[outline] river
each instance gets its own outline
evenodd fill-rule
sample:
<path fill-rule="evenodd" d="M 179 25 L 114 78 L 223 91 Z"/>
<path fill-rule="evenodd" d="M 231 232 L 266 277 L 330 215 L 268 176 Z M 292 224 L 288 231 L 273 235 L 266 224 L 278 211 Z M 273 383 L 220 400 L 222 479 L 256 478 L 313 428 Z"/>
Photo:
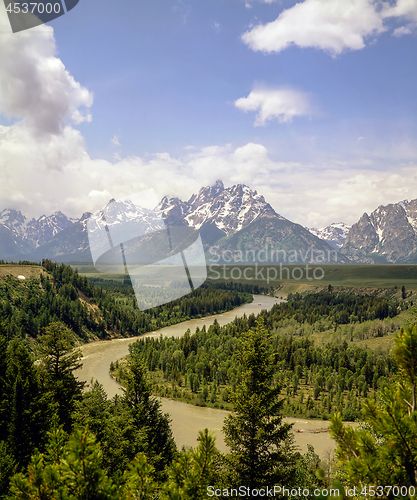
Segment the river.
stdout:
<path fill-rule="evenodd" d="M 201 330 L 203 325 L 210 326 L 216 318 L 218 323 L 222 326 L 234 320 L 236 316 L 240 317 L 244 315 L 257 314 L 263 309 L 270 309 L 273 305 L 283 301 L 274 297 L 259 295 L 254 295 L 254 301 L 249 304 L 245 304 L 225 313 L 198 319 L 191 320 L 136 337 L 106 341 L 98 341 L 86 344 L 81 347 L 83 355 L 83 367 L 76 373 L 79 380 L 89 382 L 93 378 L 101 383 L 110 398 L 117 394 L 121 394 L 121 387 L 109 374 L 110 363 L 128 355 L 128 345 L 140 338 L 149 337 L 181 337 L 189 328 L 192 334 L 198 326 Z M 183 446 L 197 446 L 198 431 L 207 427 L 217 435 L 216 445 L 222 452 L 226 451 L 226 447 L 221 430 L 224 418 L 229 412 L 223 410 L 204 407 L 199 407 L 161 397 L 162 410 L 170 415 L 173 434 L 179 449 Z M 307 444 L 312 444 L 321 458 L 328 460 L 328 456 L 334 449 L 335 444 L 325 429 L 330 425 L 328 421 L 301 419 L 285 417 L 285 421 L 294 423 L 295 439 L 296 443 L 302 452 L 307 451 Z"/>

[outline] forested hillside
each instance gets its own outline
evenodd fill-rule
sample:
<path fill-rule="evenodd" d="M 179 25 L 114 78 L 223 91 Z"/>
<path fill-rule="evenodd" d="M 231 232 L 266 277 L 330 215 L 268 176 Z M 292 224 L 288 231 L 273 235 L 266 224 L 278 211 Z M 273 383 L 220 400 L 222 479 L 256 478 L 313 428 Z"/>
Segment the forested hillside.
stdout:
<path fill-rule="evenodd" d="M 363 333 L 362 324 L 368 335 L 380 336 L 398 330 L 401 323 L 395 319 L 401 309 L 399 305 L 384 298 L 323 292 L 304 296 L 298 295 L 290 297 L 287 303 L 276 304 L 272 309 L 261 314 L 265 326 L 273 333 L 272 342 L 274 357 L 274 375 L 276 383 L 283 388 L 281 394 L 285 401 L 283 407 L 284 414 L 290 416 L 318 417 L 327 419 L 332 412 L 339 411 L 345 420 L 356 420 L 360 418 L 360 406 L 367 396 L 375 397 L 377 391 L 386 386 L 391 376 L 397 372 L 393 357 L 384 351 L 377 353 L 354 344 L 352 340 Z M 231 323 L 222 327 L 215 323 L 207 329 L 198 330 L 192 335 L 189 331 L 181 339 L 167 338 L 138 340 L 132 347 L 139 355 L 151 373 L 154 393 L 198 405 L 229 409 L 231 405 L 230 396 L 241 381 L 242 368 L 238 360 L 239 341 L 243 333 L 254 327 L 256 319 L 253 315 L 247 318 L 236 319 Z M 333 340 L 320 345 L 315 342 L 312 333 L 326 330 L 333 331 Z M 117 362 L 111 366 L 113 376 L 122 383 L 126 375 L 123 362 Z"/>
<path fill-rule="evenodd" d="M 282 497 L 282 487 L 292 488 L 291 499 L 322 499 L 341 495 L 345 488 L 358 487 L 356 498 L 370 496 L 368 485 L 377 484 L 381 476 L 384 486 L 377 497 L 387 499 L 414 496 L 417 468 L 416 433 L 417 335 L 416 318 L 398 334 L 393 355 L 376 354 L 347 342 L 337 342 L 342 325 L 335 330 L 333 313 L 341 301 L 336 299 L 314 324 L 302 323 L 317 332 L 327 322 L 333 325 L 335 342 L 317 346 L 300 328 L 297 335 L 285 333 L 296 321 L 285 304 L 258 316 L 243 317 L 222 328 L 217 324 L 180 339 L 148 340 L 133 344 L 124 366 L 125 394 L 109 401 L 101 385 L 94 381 L 87 391 L 73 374 L 82 361 L 81 352 L 74 349 L 74 333 L 58 320 L 51 323 L 37 334 L 31 353 L 27 341 L 12 333 L 10 323 L 0 323 L 0 348 L 4 354 L 0 358 L 0 498 L 16 500 L 30 499 L 177 500 L 201 500 L 210 496 L 231 496 L 239 487 L 240 499 L 268 496 L 266 486 L 280 485 L 275 496 Z M 162 413 L 157 399 L 151 396 L 156 387 L 149 385 L 146 364 L 152 372 L 160 369 L 176 392 L 188 387 L 200 398 L 223 398 L 233 412 L 224 422 L 223 430 L 229 450 L 224 455 L 216 450 L 214 437 L 205 429 L 200 432 L 198 448 L 179 451 L 173 439 L 168 416 Z M 298 407 L 304 416 L 339 411 L 330 416 L 342 464 L 327 470 L 312 448 L 303 456 L 296 450 L 290 424 L 282 422 L 283 413 L 296 412 Z M 48 276 L 22 284 L 7 276 L 3 292 L 15 314 L 28 298 L 35 303 L 37 295 L 63 289 L 85 294 L 82 304 L 91 304 L 90 284 L 65 267 L 51 265 Z M 359 407 L 359 400 L 367 391 L 371 398 L 363 404 L 365 421 L 358 430 L 343 427 L 341 416 L 350 417 Z M 371 316 L 382 304 L 358 298 L 351 308 L 368 307 Z M 114 300 L 115 309 L 124 307 L 110 292 L 92 288 L 99 298 Z M 326 299 L 325 295 L 309 307 L 309 314 L 315 315 Z M 377 321 L 396 328 L 396 318 L 369 320 L 362 322 Z M 340 492 L 329 496 L 329 488 L 339 488 Z"/>
<path fill-rule="evenodd" d="M 8 337 L 27 337 L 35 339 L 44 328 L 52 322 L 60 321 L 73 330 L 80 340 L 86 341 L 90 338 L 106 339 L 115 336 L 128 336 L 137 335 L 193 318 L 227 311 L 252 299 L 250 294 L 233 290 L 224 290 L 211 287 L 201 287 L 186 296 L 164 305 L 143 312 L 139 311 L 132 287 L 107 284 L 106 288 L 95 286 L 69 266 L 45 261 L 36 274 L 24 280 L 18 279 L 10 274 L 0 277 L 0 314 L 2 326 Z"/>

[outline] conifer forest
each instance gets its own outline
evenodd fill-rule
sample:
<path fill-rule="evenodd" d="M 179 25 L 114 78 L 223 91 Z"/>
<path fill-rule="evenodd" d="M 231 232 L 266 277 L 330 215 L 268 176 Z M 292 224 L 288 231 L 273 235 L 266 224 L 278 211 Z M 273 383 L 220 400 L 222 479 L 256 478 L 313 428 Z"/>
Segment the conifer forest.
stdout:
<path fill-rule="evenodd" d="M 412 297 L 405 293 L 400 296 L 342 291 L 329 285 L 319 292 L 287 294 L 286 300 L 258 314 L 243 315 L 221 327 L 216 318 L 194 332 L 187 328 L 180 337 L 141 338 L 130 345 L 128 356 L 110 363 L 109 372 L 124 388 L 120 395 L 110 399 L 101 384 L 94 379 L 88 385 L 78 379 L 76 373 L 83 363 L 81 348 L 84 343 L 137 336 L 188 320 L 220 314 L 253 301 L 253 294 L 275 294 L 275 289 L 238 283 L 210 281 L 190 294 L 165 305 L 142 312 L 138 309 L 130 282 L 87 277 L 71 267 L 46 260 L 41 263 L 19 262 L 19 269 L 27 269 L 25 280 L 16 277 L 12 264 L 1 264 L 0 292 L 0 499 L 160 499 L 195 500 L 213 497 L 339 498 L 415 498 L 417 477 L 417 313 Z M 228 451 L 219 452 L 213 432 L 201 427 L 196 448 L 180 448 L 173 437 L 170 416 L 161 410 L 161 398 L 168 398 L 199 406 L 229 411 L 222 430 Z M 291 424 L 285 417 L 328 420 L 336 450 L 334 458 L 326 463 L 310 445 L 304 454 L 296 444 Z"/>

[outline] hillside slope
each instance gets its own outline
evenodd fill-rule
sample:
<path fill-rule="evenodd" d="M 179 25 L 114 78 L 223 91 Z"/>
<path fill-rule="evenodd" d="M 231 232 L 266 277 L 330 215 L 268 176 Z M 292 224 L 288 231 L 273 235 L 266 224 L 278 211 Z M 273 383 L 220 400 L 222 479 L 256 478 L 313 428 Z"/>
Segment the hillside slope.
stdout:
<path fill-rule="evenodd" d="M 85 276 L 81 276 L 69 266 L 45 261 L 43 268 L 39 266 L 5 265 L 0 266 L 0 332 L 11 338 L 16 337 L 34 339 L 52 322 L 60 321 L 73 330 L 79 341 L 85 342 L 90 339 L 134 336 L 193 318 L 227 311 L 253 299 L 249 294 L 232 290 L 224 290 L 206 286 L 199 288 L 188 295 L 164 305 L 144 311 L 139 311 L 131 285 L 107 282 L 107 289 L 91 284 Z"/>

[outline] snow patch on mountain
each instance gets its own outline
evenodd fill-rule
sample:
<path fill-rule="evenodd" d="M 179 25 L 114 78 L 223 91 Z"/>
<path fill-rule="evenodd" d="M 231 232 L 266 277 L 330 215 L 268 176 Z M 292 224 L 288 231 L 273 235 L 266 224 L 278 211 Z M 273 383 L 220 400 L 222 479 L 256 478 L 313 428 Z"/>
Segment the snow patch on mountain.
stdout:
<path fill-rule="evenodd" d="M 349 231 L 351 227 L 343 222 L 333 223 L 328 226 L 321 228 L 307 228 L 312 234 L 316 236 L 320 239 L 327 241 L 330 245 L 337 249 L 342 247 L 347 237 Z"/>
<path fill-rule="evenodd" d="M 185 215 L 184 220 L 187 224 L 199 229 L 205 224 L 213 224 L 227 235 L 238 231 L 249 225 L 260 216 L 278 217 L 280 219 L 286 220 L 274 211 L 272 207 L 265 201 L 264 197 L 245 185 L 241 184 L 236 185 L 229 188 L 224 188 L 222 181 L 217 181 L 215 186 L 202 188 L 197 195 L 193 195 L 188 202 L 190 208 L 189 212 Z"/>

